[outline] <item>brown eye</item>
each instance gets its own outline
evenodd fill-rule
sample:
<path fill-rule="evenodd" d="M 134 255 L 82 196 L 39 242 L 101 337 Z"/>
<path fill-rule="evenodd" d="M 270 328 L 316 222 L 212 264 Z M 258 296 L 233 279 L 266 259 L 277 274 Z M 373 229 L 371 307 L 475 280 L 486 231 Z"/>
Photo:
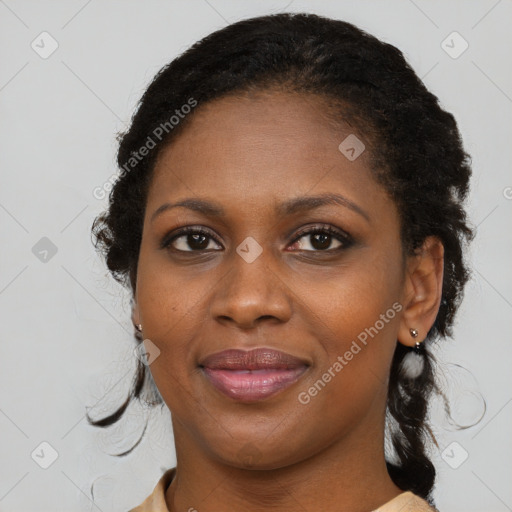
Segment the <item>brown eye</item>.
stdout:
<path fill-rule="evenodd" d="M 194 252 L 216 250 L 215 247 L 219 245 L 209 231 L 199 228 L 195 228 L 187 227 L 174 234 L 171 238 L 167 237 L 162 241 L 161 248 L 171 248 L 176 251 L 181 252 Z"/>
<path fill-rule="evenodd" d="M 347 248 L 353 243 L 350 237 L 346 234 L 335 229 L 330 226 L 324 227 L 317 227 L 301 232 L 292 245 L 293 248 L 297 250 L 320 252 L 336 251 L 340 249 Z M 302 238 L 306 241 L 301 242 Z"/>

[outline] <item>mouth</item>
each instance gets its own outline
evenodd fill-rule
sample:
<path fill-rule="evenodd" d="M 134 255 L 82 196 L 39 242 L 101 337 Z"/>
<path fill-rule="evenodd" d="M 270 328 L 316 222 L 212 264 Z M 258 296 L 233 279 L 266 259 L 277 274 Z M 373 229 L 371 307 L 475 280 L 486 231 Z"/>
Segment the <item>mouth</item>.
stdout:
<path fill-rule="evenodd" d="M 262 400 L 274 395 L 290 387 L 299 379 L 309 366 L 307 362 L 289 354 L 271 349 L 265 348 L 260 348 L 249 351 L 233 349 L 213 354 L 202 360 L 199 366 L 209 382 L 219 391 L 229 398 L 244 402 L 254 402 Z"/>

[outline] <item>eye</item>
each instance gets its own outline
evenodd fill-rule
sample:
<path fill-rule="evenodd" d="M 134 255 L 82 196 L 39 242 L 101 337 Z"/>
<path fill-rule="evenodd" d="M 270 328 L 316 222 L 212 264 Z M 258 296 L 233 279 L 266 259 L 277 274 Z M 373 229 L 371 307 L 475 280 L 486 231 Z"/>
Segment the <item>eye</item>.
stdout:
<path fill-rule="evenodd" d="M 353 244 L 353 240 L 348 234 L 329 225 L 322 225 L 302 230 L 297 235 L 291 246 L 292 250 L 296 250 L 310 252 L 334 252 L 339 250 L 346 249 Z M 213 234 L 207 229 L 199 227 L 186 227 L 173 234 L 169 235 L 164 238 L 161 244 L 161 249 L 171 249 L 177 252 L 192 252 L 213 251 L 222 250 L 222 246 L 216 240 Z M 331 246 L 333 242 L 337 244 L 333 249 Z M 302 238 L 306 242 L 301 242 Z"/>
<path fill-rule="evenodd" d="M 212 246 L 211 243 L 218 245 L 213 236 L 209 231 L 203 228 L 195 227 L 186 227 L 171 236 L 166 236 L 161 243 L 161 248 L 171 248 L 176 251 L 181 252 L 195 252 L 212 250 Z M 216 250 L 214 246 L 213 250 Z"/>
<path fill-rule="evenodd" d="M 333 252 L 347 248 L 353 244 L 352 238 L 347 234 L 329 225 L 325 225 L 323 226 L 316 226 L 299 232 L 292 245 L 292 248 L 298 250 L 318 252 Z M 338 244 L 333 248 L 330 246 L 334 243 Z M 301 239 L 305 239 L 305 242 L 300 242 Z"/>

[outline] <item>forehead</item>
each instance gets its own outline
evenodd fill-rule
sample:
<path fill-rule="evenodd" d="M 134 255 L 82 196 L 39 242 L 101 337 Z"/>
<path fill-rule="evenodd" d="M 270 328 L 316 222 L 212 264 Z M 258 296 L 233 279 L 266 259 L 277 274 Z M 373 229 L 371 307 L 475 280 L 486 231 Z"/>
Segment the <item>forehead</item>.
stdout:
<path fill-rule="evenodd" d="M 230 203 L 242 195 L 247 202 L 276 204 L 276 200 L 308 193 L 332 192 L 335 188 L 354 198 L 365 197 L 370 200 L 382 192 L 381 186 L 376 183 L 369 168 L 369 152 L 365 149 L 356 159 L 349 159 L 339 145 L 354 136 L 368 148 L 371 142 L 365 139 L 365 134 L 355 130 L 340 117 L 339 122 L 333 124 L 333 108 L 325 98 L 314 95 L 269 91 L 222 98 L 199 107 L 184 130 L 166 147 L 162 149 L 156 162 L 148 202 L 163 201 L 169 197 L 213 195 Z"/>

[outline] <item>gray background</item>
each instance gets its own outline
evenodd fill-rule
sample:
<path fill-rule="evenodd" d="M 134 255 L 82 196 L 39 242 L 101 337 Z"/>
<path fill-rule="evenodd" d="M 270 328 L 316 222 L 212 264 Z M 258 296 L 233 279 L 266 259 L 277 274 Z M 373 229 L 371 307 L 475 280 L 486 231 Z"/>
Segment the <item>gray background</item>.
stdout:
<path fill-rule="evenodd" d="M 92 195 L 115 171 L 115 133 L 124 129 L 145 86 L 158 69 L 202 36 L 242 18 L 278 11 L 309 11 L 349 21 L 399 47 L 424 81 L 458 121 L 467 149 L 473 157 L 474 175 L 468 212 L 479 231 L 470 255 L 474 271 L 454 333 L 439 353 L 457 421 L 464 424 L 479 420 L 484 396 L 488 411 L 475 427 L 456 431 L 442 416 L 442 404 L 434 405 L 433 416 L 439 447 L 432 455 L 439 475 L 435 496 L 441 512 L 475 511 L 502 512 L 512 509 L 511 464 L 512 440 L 511 331 L 512 285 L 510 259 L 512 249 L 511 211 L 512 207 L 511 138 L 512 79 L 510 60 L 512 5 L 511 0 L 473 1 L 267 1 L 253 2 L 220 0 L 166 1 L 30 1 L 0 0 L 0 221 L 2 240 L 0 280 L 1 342 L 0 375 L 0 511 L 125 510 L 141 502 L 152 489 L 163 470 L 175 464 L 168 410 L 131 407 L 125 421 L 106 431 L 89 426 L 83 417 L 87 406 L 94 418 L 111 411 L 126 397 L 135 368 L 128 295 L 111 280 L 90 241 L 91 221 L 107 204 Z M 151 418 L 147 436 L 135 452 L 122 460 L 108 455 L 129 448 L 138 438 L 146 418 Z M 41 32 L 47 31 L 59 46 L 53 54 L 43 59 L 39 53 L 51 50 L 51 40 Z M 470 46 L 456 59 L 465 42 L 451 33 L 457 31 Z M 46 470 L 39 466 L 52 462 L 53 449 L 59 456 Z M 94 481 L 95 501 L 91 501 L 90 488 Z"/>

